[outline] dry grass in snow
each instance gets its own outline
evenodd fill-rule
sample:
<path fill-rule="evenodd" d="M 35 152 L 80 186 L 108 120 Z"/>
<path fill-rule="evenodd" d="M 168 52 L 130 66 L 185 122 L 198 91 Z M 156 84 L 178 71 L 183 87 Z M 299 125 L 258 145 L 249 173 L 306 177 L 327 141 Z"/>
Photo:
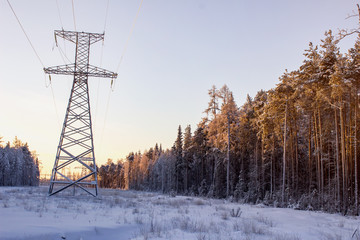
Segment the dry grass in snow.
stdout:
<path fill-rule="evenodd" d="M 104 189 L 100 189 L 100 196 L 95 198 L 78 192 L 74 197 L 70 192 L 47 197 L 47 186 L 43 187 L 0 187 L 0 239 L 17 239 L 50 240 L 65 239 L 88 240 L 97 239 L 142 240 L 147 239 L 226 240 L 261 240 L 265 239 L 276 240 L 360 240 L 359 217 L 345 217 L 339 215 L 289 209 L 268 208 L 261 205 L 243 205 L 222 200 L 182 196 L 172 196 L 153 193 Z"/>

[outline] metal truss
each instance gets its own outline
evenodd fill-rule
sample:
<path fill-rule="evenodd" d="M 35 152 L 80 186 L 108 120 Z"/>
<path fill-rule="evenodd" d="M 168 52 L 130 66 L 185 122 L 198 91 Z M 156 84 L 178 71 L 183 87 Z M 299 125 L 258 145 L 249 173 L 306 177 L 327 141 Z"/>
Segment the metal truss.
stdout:
<path fill-rule="evenodd" d="M 89 96 L 88 81 L 88 77 L 116 78 L 117 74 L 104 69 L 93 66 L 89 64 L 89 59 L 90 45 L 104 39 L 104 34 L 56 30 L 55 33 L 55 38 L 60 37 L 76 44 L 75 63 L 73 64 L 44 68 L 45 73 L 50 74 L 73 75 L 74 77 L 70 96 L 66 112 L 59 143 L 57 150 L 56 157 L 50 181 L 49 196 L 62 191 L 72 186 L 78 187 L 93 196 L 98 196 L 97 173 L 95 159 L 91 118 Z M 80 167 L 84 170 L 72 175 L 66 173 L 70 168 L 75 169 Z"/>

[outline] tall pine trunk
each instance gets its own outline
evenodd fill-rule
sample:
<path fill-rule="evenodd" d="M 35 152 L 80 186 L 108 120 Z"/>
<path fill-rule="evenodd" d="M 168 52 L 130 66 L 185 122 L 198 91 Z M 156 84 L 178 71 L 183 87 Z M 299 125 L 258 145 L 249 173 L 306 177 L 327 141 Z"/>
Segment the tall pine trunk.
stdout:
<path fill-rule="evenodd" d="M 355 115 L 354 132 L 354 173 L 355 191 L 355 214 L 358 215 L 359 215 L 359 211 L 358 196 L 358 175 L 357 156 L 357 121 L 358 95 L 358 90 L 356 91 L 355 108 Z"/>
<path fill-rule="evenodd" d="M 286 101 L 285 112 L 284 130 L 284 135 L 283 152 L 283 166 L 282 183 L 282 205 L 284 206 L 285 188 L 285 180 L 286 172 L 285 174 L 286 168 L 286 139 L 287 133 L 286 135 L 287 125 L 287 116 L 288 104 Z"/>
<path fill-rule="evenodd" d="M 272 198 L 273 194 L 274 190 L 275 192 L 275 169 L 274 165 L 275 149 L 275 137 L 273 133 L 272 137 L 273 143 L 272 142 L 272 147 L 271 164 L 271 170 L 270 179 L 271 183 L 270 190 L 270 195 Z"/>
<path fill-rule="evenodd" d="M 336 182 L 337 196 L 337 200 L 340 204 L 340 172 L 339 155 L 339 140 L 338 128 L 337 113 L 337 109 L 335 106 L 334 110 L 335 114 L 334 113 L 335 119 L 335 145 L 336 151 Z"/>
<path fill-rule="evenodd" d="M 227 116 L 228 122 L 228 135 L 227 158 L 227 163 L 226 180 L 226 197 L 229 197 L 229 190 L 230 178 L 229 180 L 230 172 L 230 119 L 229 115 Z"/>
<path fill-rule="evenodd" d="M 320 151 L 319 149 L 320 159 L 320 185 L 321 201 L 321 205 L 323 206 L 324 188 L 324 170 L 323 161 L 323 157 L 322 150 L 323 152 L 322 134 L 322 127 L 320 111 L 318 108 L 319 133 L 319 143 Z"/>
<path fill-rule="evenodd" d="M 318 122 L 316 114 L 316 110 L 314 113 L 314 134 L 315 140 L 314 140 L 316 155 L 316 177 L 317 189 L 320 193 L 321 186 L 320 175 L 320 160 L 319 139 L 318 126 Z"/>
<path fill-rule="evenodd" d="M 296 194 L 298 192 L 299 182 L 299 167 L 298 150 L 298 132 L 297 121 L 295 121 L 295 165 L 296 163 L 295 170 L 295 177 L 296 175 L 295 183 L 295 190 Z"/>
<path fill-rule="evenodd" d="M 343 112 L 343 104 L 341 101 L 340 114 L 340 123 L 341 151 L 342 170 L 343 190 L 343 202 L 344 214 L 348 213 L 347 212 L 347 171 L 346 160 L 345 137 L 345 126 Z"/>
<path fill-rule="evenodd" d="M 260 182 L 261 188 L 262 196 L 264 196 L 265 190 L 265 169 L 264 162 L 265 158 L 264 153 L 264 142 L 262 138 L 261 141 L 261 178 Z"/>
<path fill-rule="evenodd" d="M 311 118 L 312 118 L 310 113 L 309 116 L 308 133 L 308 168 L 309 184 L 308 188 L 309 192 L 309 196 L 311 192 L 312 180 L 312 146 L 311 142 L 312 136 L 312 130 L 311 132 L 312 127 Z"/>

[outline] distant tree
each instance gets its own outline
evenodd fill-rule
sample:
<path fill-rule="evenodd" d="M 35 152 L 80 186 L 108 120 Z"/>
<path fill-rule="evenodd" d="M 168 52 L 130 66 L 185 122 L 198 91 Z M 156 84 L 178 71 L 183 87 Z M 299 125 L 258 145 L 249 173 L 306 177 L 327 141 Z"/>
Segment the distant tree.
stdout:
<path fill-rule="evenodd" d="M 176 166 L 175 164 L 176 170 L 176 192 L 181 192 L 184 190 L 183 187 L 184 180 L 183 177 L 183 171 L 184 167 L 183 162 L 183 136 L 181 127 L 179 124 L 178 131 L 178 132 L 176 140 L 174 144 L 173 151 L 175 155 L 176 159 Z"/>
<path fill-rule="evenodd" d="M 185 129 L 184 137 L 183 154 L 183 180 L 184 184 L 183 186 L 185 193 L 188 192 L 189 178 L 189 171 L 192 160 L 192 140 L 191 127 L 189 124 Z"/>
<path fill-rule="evenodd" d="M 218 103 L 219 97 L 219 92 L 215 86 L 213 85 L 211 89 L 207 91 L 210 97 L 210 100 L 208 104 L 208 108 L 205 110 L 205 114 L 206 112 L 208 118 L 210 117 L 211 119 L 215 118 L 218 110 L 220 110 L 219 107 Z"/>
<path fill-rule="evenodd" d="M 206 116 L 201 119 L 192 135 L 190 126 L 186 127 L 184 135 L 179 125 L 176 139 L 171 150 L 164 150 L 156 145 L 143 153 L 129 154 L 121 170 L 123 187 L 133 189 L 146 189 L 166 192 L 192 194 L 220 198 L 233 196 L 237 201 L 252 203 L 261 202 L 285 207 L 294 206 L 301 209 L 310 209 L 359 215 L 359 144 L 360 42 L 359 38 L 347 54 L 341 54 L 338 45 L 338 41 L 331 31 L 327 31 L 319 47 L 310 43 L 304 54 L 304 60 L 299 69 L 290 72 L 286 71 L 279 77 L 279 82 L 274 88 L 267 91 L 260 90 L 253 99 L 248 95 L 244 104 L 238 108 L 231 90 L 225 85 L 218 90 L 215 85 L 208 91 L 210 99 L 205 112 Z M 6 151 L 7 146 L 0 151 L 0 170 L 17 174 L 27 171 L 18 160 L 18 155 L 26 155 L 26 152 Z M 8 180 L 0 178 L 4 184 Z"/>
<path fill-rule="evenodd" d="M 19 186 L 23 185 L 30 186 L 37 186 L 39 183 L 39 161 L 35 153 L 31 153 L 27 143 L 22 143 L 16 136 L 12 148 L 8 142 L 5 147 L 0 146 L 0 186 Z"/>

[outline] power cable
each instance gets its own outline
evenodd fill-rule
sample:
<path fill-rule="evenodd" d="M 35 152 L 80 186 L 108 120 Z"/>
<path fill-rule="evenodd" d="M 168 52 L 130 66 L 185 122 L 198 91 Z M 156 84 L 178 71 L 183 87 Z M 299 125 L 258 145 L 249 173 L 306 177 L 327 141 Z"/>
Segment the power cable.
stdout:
<path fill-rule="evenodd" d="M 106 107 L 104 121 L 102 130 L 100 140 L 100 152 L 102 148 L 102 146 L 103 139 L 105 128 L 108 112 L 109 106 L 110 101 L 111 93 L 112 90 L 110 88 L 108 95 Z"/>
<path fill-rule="evenodd" d="M 53 89 L 51 82 L 51 79 L 50 81 L 50 87 L 52 95 L 54 105 L 57 119 L 57 122 L 60 129 L 61 127 L 60 120 L 57 108 L 55 97 Z"/>
<path fill-rule="evenodd" d="M 133 22 L 132 25 L 129 35 L 126 42 L 123 50 L 121 56 L 119 63 L 117 67 L 116 71 L 117 73 L 123 60 L 123 57 L 126 52 L 130 38 L 132 34 L 135 27 L 136 22 L 138 18 L 139 14 L 143 1 L 144 0 L 141 0 L 137 13 Z"/>
<path fill-rule="evenodd" d="M 58 0 L 56 0 L 56 4 L 58 12 L 58 14 L 60 22 L 62 29 L 64 29 L 63 26 L 62 18 L 61 17 L 60 10 L 58 2 Z"/>
<path fill-rule="evenodd" d="M 97 121 L 96 122 L 97 118 L 98 104 L 100 84 L 100 79 L 97 79 L 98 84 L 97 88 L 96 101 L 95 108 L 94 125 L 96 125 Z M 109 6 L 109 1 L 111 0 L 107 0 L 105 15 L 104 26 L 103 33 L 105 34 L 106 27 L 107 23 L 108 12 Z M 102 67 L 103 54 L 104 46 L 104 39 L 103 39 L 101 48 L 100 61 L 100 67 Z"/>
<path fill-rule="evenodd" d="M 67 56 L 65 52 L 64 52 L 60 46 L 57 46 L 59 52 L 61 57 L 62 57 L 64 63 L 66 64 L 66 62 L 64 58 L 65 57 L 69 64 L 70 62 L 71 64 L 71 61 Z"/>
<path fill-rule="evenodd" d="M 10 0 L 7 0 L 7 2 L 12 11 L 14 15 L 17 20 L 17 21 L 21 28 L 28 41 L 32 48 L 39 61 L 43 67 L 44 69 L 45 67 L 39 56 L 32 43 L 21 23 L 14 10 L 12 6 L 9 1 Z"/>
<path fill-rule="evenodd" d="M 44 72 L 45 82 L 45 87 L 48 88 L 50 87 L 53 101 L 55 111 L 56 115 L 57 121 L 59 128 L 61 127 L 60 123 L 60 119 L 59 116 L 56 102 L 54 93 L 52 85 L 51 76 L 52 75 L 48 75 L 49 77 L 49 84 L 46 83 L 46 75 Z"/>
<path fill-rule="evenodd" d="M 108 10 L 109 6 L 109 0 L 107 2 L 105 16 L 104 26 L 103 33 L 105 34 L 106 27 L 107 23 Z M 100 58 L 100 68 L 102 65 L 103 53 L 104 43 L 104 39 L 103 37 L 102 44 Z"/>
<path fill-rule="evenodd" d="M 75 13 L 74 4 L 74 0 L 72 0 L 72 11 L 73 15 L 74 27 L 75 31 L 77 31 L 76 28 L 76 24 Z"/>
<path fill-rule="evenodd" d="M 107 23 L 108 11 L 109 6 L 109 2 L 110 0 L 107 1 L 106 11 L 105 18 L 104 27 L 104 31 L 105 33 Z"/>
<path fill-rule="evenodd" d="M 28 41 L 39 61 L 43 68 L 45 68 L 45 67 L 38 54 L 36 50 L 26 32 L 24 28 L 16 14 L 12 6 L 9 1 L 10 0 L 7 0 L 7 2 L 13 13 L 16 19 Z M 49 83 L 47 86 L 46 81 L 46 74 L 44 74 L 45 78 L 45 87 L 47 88 L 50 86 L 52 94 L 55 110 L 57 118 L 57 120 L 60 127 L 60 123 L 57 109 L 56 105 L 55 98 L 51 82 L 51 78 L 49 75 Z"/>
<path fill-rule="evenodd" d="M 118 72 L 123 59 L 124 54 L 125 55 L 129 41 L 134 29 L 142 6 L 143 0 L 141 0 L 140 4 L 135 17 L 133 21 L 131 29 L 128 37 L 123 50 L 122 53 L 119 63 L 117 67 L 116 72 Z M 113 79 L 111 81 L 111 85 L 110 90 L 108 94 L 108 98 L 107 101 L 105 114 L 103 127 L 101 135 L 100 146 L 102 146 L 102 141 L 107 117 L 110 99 L 111 93 L 115 88 L 115 83 Z M 104 26 L 106 26 L 105 24 Z"/>
<path fill-rule="evenodd" d="M 64 57 L 70 62 L 71 62 L 68 58 L 66 54 L 66 45 L 65 38 L 63 38 L 64 46 L 65 51 L 64 52 L 61 48 L 59 51 L 60 52 L 61 50 L 60 56 L 61 54 L 61 59 L 62 57 L 64 64 L 65 62 Z M 56 3 L 58 15 L 60 21 L 61 29 L 64 30 L 64 26 L 62 20 L 60 8 L 58 2 L 58 0 L 56 0 Z M 57 43 L 56 41 L 56 45 L 59 49 L 60 46 Z"/>
<path fill-rule="evenodd" d="M 128 46 L 129 41 L 131 37 L 140 12 L 142 6 L 143 0 L 141 0 L 138 10 L 134 19 L 132 25 L 131 29 L 126 42 L 120 58 L 120 60 L 117 67 L 116 72 L 120 71 L 119 70 Z M 116 81 L 112 81 L 111 88 L 113 92 L 115 89 Z"/>

